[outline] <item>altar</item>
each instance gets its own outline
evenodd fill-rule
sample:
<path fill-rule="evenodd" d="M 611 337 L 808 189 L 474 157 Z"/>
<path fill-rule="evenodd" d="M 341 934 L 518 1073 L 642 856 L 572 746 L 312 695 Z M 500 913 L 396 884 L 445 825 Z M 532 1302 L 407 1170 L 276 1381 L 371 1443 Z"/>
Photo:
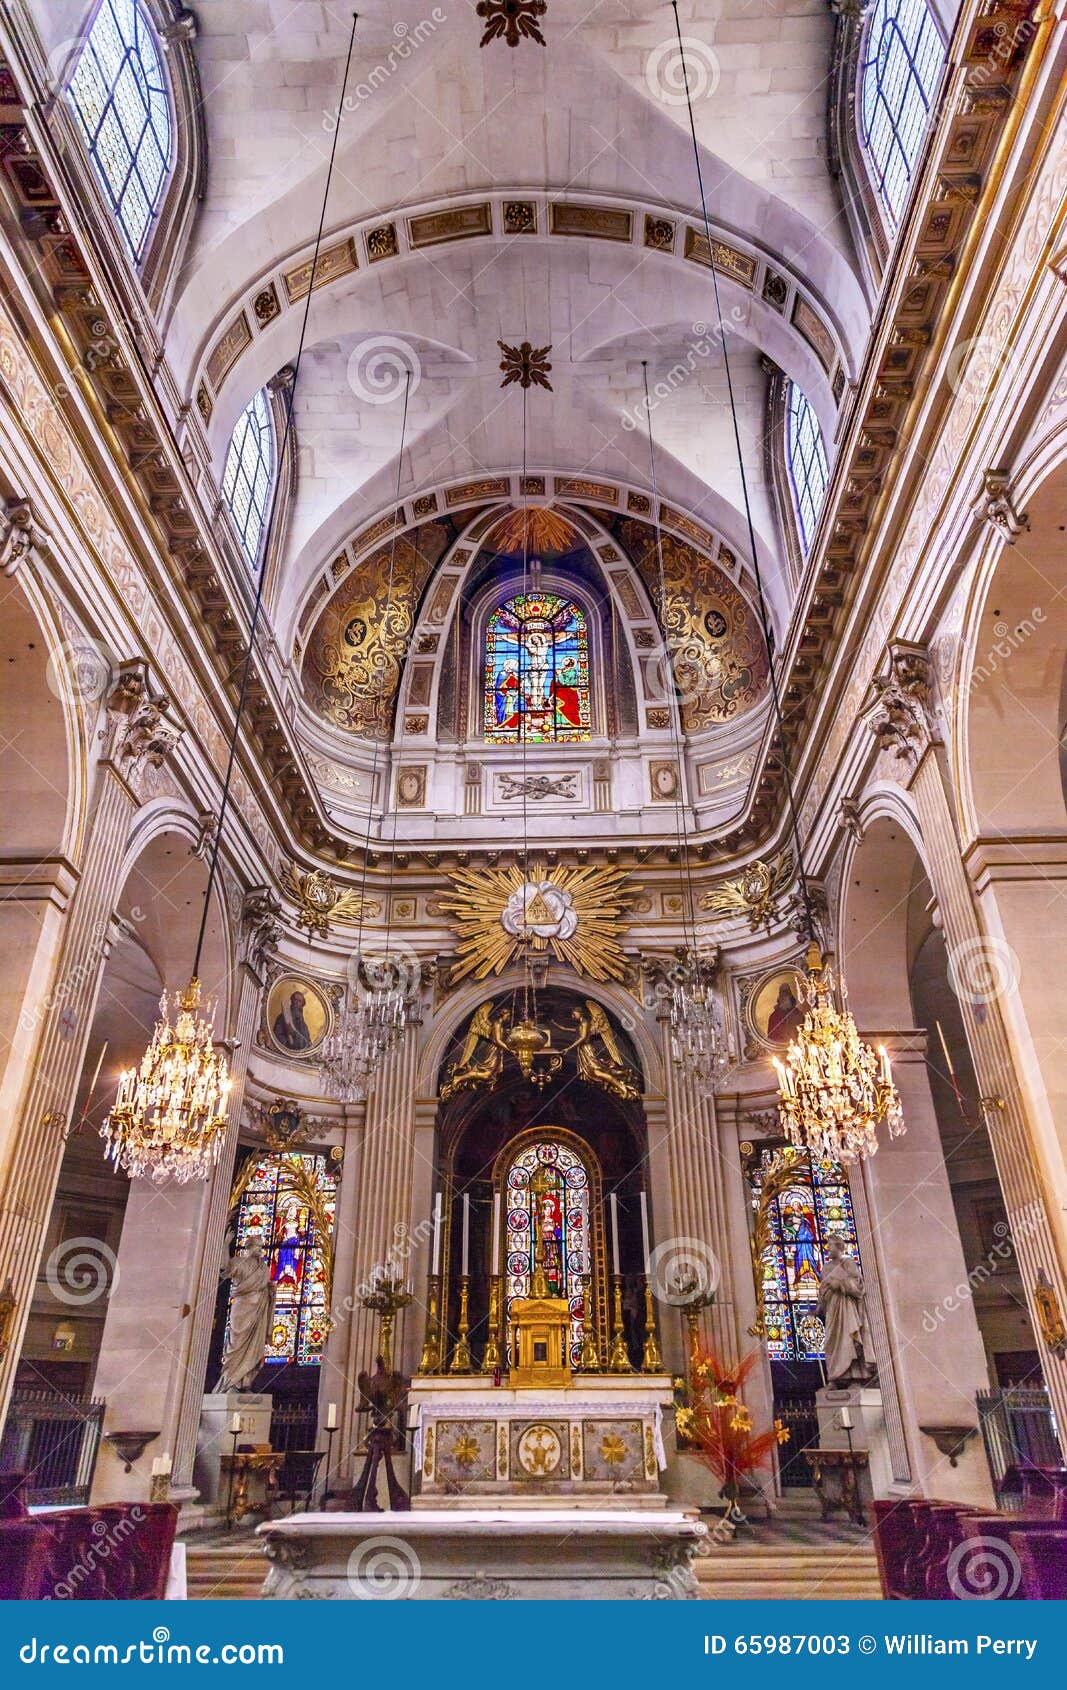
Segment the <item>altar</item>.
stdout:
<path fill-rule="evenodd" d="M 416 1378 L 411 1386 L 409 1423 L 412 1443 L 413 1508 L 474 1508 L 506 1498 L 508 1508 L 566 1506 L 664 1508 L 660 1479 L 673 1448 L 672 1388 L 668 1375 L 578 1375 L 564 1388 L 510 1388 L 506 1374 L 500 1386 L 473 1376 Z"/>

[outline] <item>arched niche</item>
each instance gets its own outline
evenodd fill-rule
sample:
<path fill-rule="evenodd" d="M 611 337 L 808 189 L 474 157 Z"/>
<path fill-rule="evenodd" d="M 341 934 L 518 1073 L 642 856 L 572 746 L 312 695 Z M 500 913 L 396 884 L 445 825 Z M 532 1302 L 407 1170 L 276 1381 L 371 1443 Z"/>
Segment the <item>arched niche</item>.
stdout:
<path fill-rule="evenodd" d="M 0 827 L 0 851 L 5 858 L 45 859 L 71 849 L 75 801 L 80 785 L 80 738 L 77 703 L 76 645 L 63 642 L 38 595 L 34 604 L 17 577 L 5 583 L 3 615 L 0 625 L 0 718 L 5 726 L 0 742 L 0 771 L 5 799 Z"/>

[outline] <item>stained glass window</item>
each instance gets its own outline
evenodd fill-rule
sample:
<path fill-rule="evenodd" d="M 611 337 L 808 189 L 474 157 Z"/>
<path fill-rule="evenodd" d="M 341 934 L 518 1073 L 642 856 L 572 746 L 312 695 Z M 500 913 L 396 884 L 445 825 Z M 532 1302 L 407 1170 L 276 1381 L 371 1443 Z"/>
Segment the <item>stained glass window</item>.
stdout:
<path fill-rule="evenodd" d="M 944 48 L 926 0 L 876 0 L 867 30 L 860 89 L 860 132 L 867 164 L 886 219 L 893 228 L 899 223 L 924 138 L 944 59 Z"/>
<path fill-rule="evenodd" d="M 223 478 L 222 491 L 247 561 L 253 570 L 257 568 L 264 536 L 264 526 L 274 470 L 274 434 L 266 393 L 261 389 L 253 398 L 239 419 L 232 435 Z"/>
<path fill-rule="evenodd" d="M 506 1185 L 506 1314 L 510 1333 L 510 1310 L 514 1300 L 531 1296 L 535 1267 L 544 1267 L 550 1295 L 567 1298 L 571 1315 L 570 1346 L 572 1365 L 580 1365 L 586 1290 L 591 1272 L 589 1174 L 579 1154 L 568 1146 L 548 1139 L 520 1150 L 508 1171 Z"/>
<path fill-rule="evenodd" d="M 586 618 L 577 605 L 548 592 L 512 596 L 491 613 L 486 631 L 484 677 L 484 722 L 486 739 L 500 743 L 552 743 L 588 741 L 591 735 L 588 635 Z"/>
<path fill-rule="evenodd" d="M 264 1358 L 265 1364 L 295 1363 L 302 1366 L 320 1364 L 326 1335 L 326 1289 L 322 1241 L 308 1202 L 293 1180 L 294 1169 L 300 1167 L 321 1195 L 332 1233 L 337 1188 L 322 1154 L 288 1152 L 281 1155 L 267 1155 L 257 1161 L 240 1202 L 235 1233 L 235 1248 L 258 1243 L 268 1261 L 275 1290 L 275 1309 Z M 226 1341 L 229 1337 L 230 1309 L 227 1305 Z"/>
<path fill-rule="evenodd" d="M 816 1306 L 825 1243 L 832 1234 L 844 1239 L 847 1254 L 859 1260 L 857 1237 L 847 1178 L 840 1165 L 827 1158 L 812 1158 L 790 1147 L 766 1147 L 750 1177 L 753 1208 L 758 1212 L 767 1182 L 774 1179 L 766 1204 L 769 1240 L 761 1258 L 765 1335 L 768 1358 L 773 1361 L 817 1361 L 824 1357 L 825 1333 Z"/>
<path fill-rule="evenodd" d="M 787 457 L 792 494 L 802 548 L 806 554 L 812 540 L 824 500 L 828 479 L 828 466 L 818 420 L 813 409 L 796 383 L 790 381 L 787 397 Z"/>
<path fill-rule="evenodd" d="M 68 85 L 68 98 L 97 175 L 133 258 L 141 257 L 171 169 L 172 120 L 170 102 L 156 41 L 142 7 L 133 0 L 102 0 Z"/>

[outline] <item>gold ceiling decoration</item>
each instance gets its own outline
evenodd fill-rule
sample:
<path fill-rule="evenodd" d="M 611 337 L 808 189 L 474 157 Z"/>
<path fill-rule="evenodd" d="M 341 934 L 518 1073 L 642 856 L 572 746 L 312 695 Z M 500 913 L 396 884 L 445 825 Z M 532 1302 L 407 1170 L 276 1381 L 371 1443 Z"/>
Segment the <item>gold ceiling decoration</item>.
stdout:
<path fill-rule="evenodd" d="M 786 849 L 770 863 L 759 860 L 747 866 L 740 876 L 724 881 L 700 897 L 700 908 L 725 916 L 747 914 L 751 932 L 758 932 L 760 928 L 770 928 L 779 915 L 779 900 L 794 878 L 796 861 L 793 849 Z"/>
<path fill-rule="evenodd" d="M 328 875 L 318 869 L 306 874 L 290 862 L 283 867 L 281 878 L 283 887 L 298 903 L 297 926 L 306 928 L 310 936 L 325 937 L 329 932 L 331 922 L 356 923 L 362 914 L 367 915 L 378 912 L 378 906 L 369 904 L 355 890 L 341 890 Z"/>
<path fill-rule="evenodd" d="M 390 737 L 404 657 L 423 592 L 448 543 L 448 531 L 443 524 L 427 523 L 414 532 L 397 537 L 392 566 L 392 595 L 389 591 L 391 542 L 353 566 L 317 621 L 310 637 L 302 674 L 305 695 L 313 709 L 327 720 L 371 740 Z"/>
<path fill-rule="evenodd" d="M 503 869 L 458 869 L 450 876 L 454 891 L 438 899 L 440 909 L 451 916 L 458 941 L 458 960 L 452 975 L 453 983 L 472 973 L 477 980 L 502 971 L 515 959 L 528 951 L 534 958 L 550 956 L 573 967 L 578 973 L 597 980 L 622 979 L 627 965 L 619 941 L 626 902 L 621 890 L 627 878 L 626 870 L 585 866 L 547 866 L 535 857 L 527 868 L 519 864 Z"/>
<path fill-rule="evenodd" d="M 550 344 L 535 349 L 527 339 L 515 348 L 498 339 L 498 346 L 503 355 L 499 368 L 504 374 L 501 388 L 516 382 L 524 389 L 536 384 L 550 391 L 553 386 L 548 379 L 548 372 L 553 368 L 546 355 L 553 349 Z"/>
<path fill-rule="evenodd" d="M 482 1003 L 472 1016 L 459 1057 L 450 1065 L 439 1095 L 444 1103 L 464 1089 L 493 1089 L 502 1078 L 508 1059 L 515 1061 L 523 1078 L 542 1089 L 562 1068 L 565 1056 L 574 1053 L 578 1078 L 626 1100 L 640 1097 L 640 1075 L 625 1061 L 609 1018 L 601 1006 L 589 999 L 572 1013 L 578 1034 L 569 1043 L 556 1045 L 553 1026 L 537 1020 L 533 1002 L 516 1020 L 506 1005 L 495 1011 L 491 1002 Z"/>
<path fill-rule="evenodd" d="M 513 49 L 525 38 L 545 46 L 545 40 L 537 20 L 547 12 L 547 0 L 479 0 L 476 10 L 477 16 L 485 20 L 485 29 L 479 44 L 482 48 L 493 40 L 502 39 Z"/>
<path fill-rule="evenodd" d="M 619 537 L 633 558 L 659 614 L 664 636 L 671 650 L 685 732 L 697 732 L 713 724 L 731 720 L 756 704 L 766 690 L 768 675 L 766 647 L 757 617 L 746 599 L 722 569 L 688 543 L 669 533 L 662 534 L 662 558 L 666 603 L 660 604 L 660 564 L 655 530 L 645 523 L 628 517 L 619 526 Z"/>
<path fill-rule="evenodd" d="M 530 507 L 524 510 L 511 510 L 487 532 L 484 545 L 502 553 L 520 553 L 524 551 L 530 554 L 563 553 L 573 550 L 582 540 L 573 523 L 557 511 L 542 507 Z"/>

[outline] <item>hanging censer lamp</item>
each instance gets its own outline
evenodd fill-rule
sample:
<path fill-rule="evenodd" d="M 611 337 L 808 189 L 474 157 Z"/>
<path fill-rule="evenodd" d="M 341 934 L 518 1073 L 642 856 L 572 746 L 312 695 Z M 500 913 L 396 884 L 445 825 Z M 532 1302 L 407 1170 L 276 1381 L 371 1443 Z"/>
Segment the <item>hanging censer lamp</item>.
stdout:
<path fill-rule="evenodd" d="M 251 674 L 267 573 L 265 565 L 259 571 L 219 807 L 213 838 L 190 983 L 169 1002 L 165 991 L 151 1042 L 137 1068 L 122 1072 L 115 1102 L 100 1129 L 110 1159 L 132 1177 L 147 1176 L 157 1183 L 209 1177 L 221 1151 L 232 1084 L 225 1049 L 214 1043 L 214 1003 L 202 1005 L 199 973 L 225 820 L 228 814 L 238 741 Z M 292 429 L 293 406 L 321 246 L 326 207 L 336 153 L 339 123 L 335 128 L 292 382 L 288 386 L 284 424 L 277 462 L 284 466 Z M 283 475 L 276 474 L 264 531 L 263 556 L 269 555 Z M 339 110 L 343 109 L 355 35 L 354 17 Z"/>

